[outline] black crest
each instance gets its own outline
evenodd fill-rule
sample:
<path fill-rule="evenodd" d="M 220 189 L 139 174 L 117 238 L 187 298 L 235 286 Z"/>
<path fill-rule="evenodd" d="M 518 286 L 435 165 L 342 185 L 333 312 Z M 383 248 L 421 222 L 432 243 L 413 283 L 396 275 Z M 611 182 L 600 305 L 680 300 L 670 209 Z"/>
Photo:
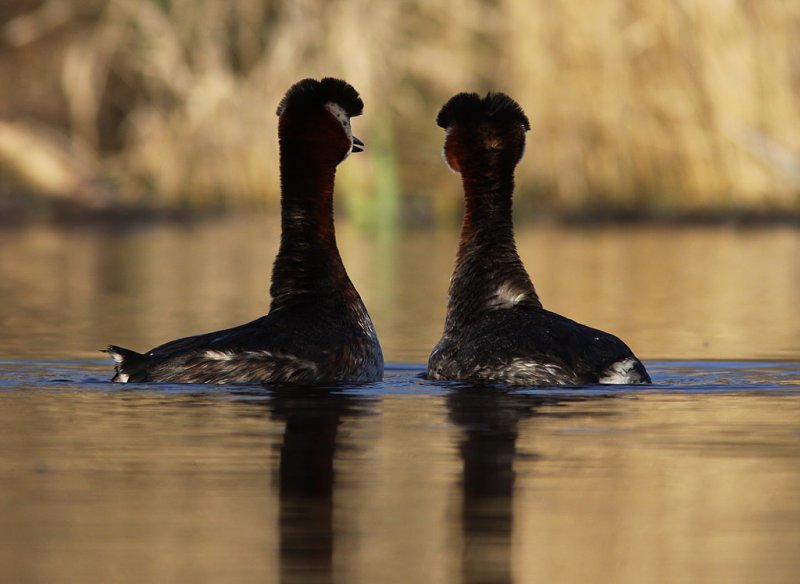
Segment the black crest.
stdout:
<path fill-rule="evenodd" d="M 294 84 L 287 92 L 277 108 L 277 116 L 283 115 L 288 108 L 299 108 L 303 109 L 322 105 L 326 103 L 335 103 L 342 107 L 350 117 L 359 116 L 363 110 L 363 103 L 357 91 L 350 85 L 343 80 L 327 77 L 319 81 L 311 78 L 302 80 Z"/>
<path fill-rule="evenodd" d="M 457 123 L 499 122 L 509 120 L 514 120 L 522 124 L 526 131 L 531 129 L 529 120 L 518 103 L 504 93 L 497 93 L 489 92 L 484 99 L 476 93 L 460 93 L 451 98 L 442 108 L 437 117 L 437 124 L 445 129 Z"/>

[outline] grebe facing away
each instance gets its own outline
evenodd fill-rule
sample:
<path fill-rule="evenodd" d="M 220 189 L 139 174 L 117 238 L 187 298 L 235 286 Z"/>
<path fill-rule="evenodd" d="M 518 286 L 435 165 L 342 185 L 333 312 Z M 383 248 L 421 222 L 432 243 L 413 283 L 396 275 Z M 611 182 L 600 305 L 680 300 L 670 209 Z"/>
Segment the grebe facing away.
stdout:
<path fill-rule="evenodd" d="M 444 333 L 429 358 L 427 373 L 428 379 L 532 385 L 619 383 L 649 383 L 650 379 L 643 365 L 623 342 L 615 336 L 586 326 L 544 309 L 516 250 L 512 222 L 512 195 L 514 187 L 514 170 L 524 152 L 525 132 L 530 129 L 527 117 L 515 101 L 501 93 L 489 94 L 483 100 L 476 94 L 461 93 L 447 102 L 438 115 L 437 124 L 446 130 L 444 147 L 445 160 L 452 170 L 461 174 L 465 196 L 465 213 L 455 268 L 451 281 Z"/>
<path fill-rule="evenodd" d="M 268 315 L 234 328 L 171 341 L 142 354 L 115 346 L 108 347 L 107 351 L 116 362 L 116 382 L 236 383 L 311 383 L 345 381 L 366 382 L 382 379 L 383 356 L 373 325 L 364 304 L 345 271 L 335 240 L 332 205 L 336 166 L 351 153 L 363 150 L 363 143 L 352 135 L 350 117 L 362 114 L 363 103 L 355 89 L 341 80 L 327 78 L 320 80 L 306 79 L 292 86 L 278 106 L 281 185 L 281 243 L 273 268 L 270 311 Z"/>

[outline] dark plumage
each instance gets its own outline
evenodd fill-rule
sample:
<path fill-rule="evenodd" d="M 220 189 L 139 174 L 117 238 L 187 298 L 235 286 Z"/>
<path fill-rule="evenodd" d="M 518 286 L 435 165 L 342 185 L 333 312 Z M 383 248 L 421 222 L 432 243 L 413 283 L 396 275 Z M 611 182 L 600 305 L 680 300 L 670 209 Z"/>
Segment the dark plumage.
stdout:
<path fill-rule="evenodd" d="M 320 81 L 306 79 L 292 86 L 278 106 L 281 180 L 281 245 L 274 264 L 271 290 L 272 301 L 269 314 L 241 326 L 171 341 L 142 354 L 112 345 L 106 350 L 116 362 L 114 381 L 127 382 L 244 383 L 254 382 L 277 383 L 365 382 L 379 380 L 383 373 L 383 355 L 369 315 L 346 272 L 337 248 L 333 220 L 333 193 L 336 166 L 352 152 L 361 150 L 361 142 L 351 134 L 349 117 L 361 114 L 363 105 L 355 89 L 341 80 L 326 78 Z"/>
<path fill-rule="evenodd" d="M 363 103 L 356 90 L 350 85 L 342 80 L 328 77 L 318 81 L 314 79 L 304 79 L 294 84 L 287 92 L 279 104 L 276 112 L 278 116 L 282 116 L 289 109 L 313 109 L 324 103 L 335 103 L 341 106 L 351 118 L 361 115 L 363 111 Z"/>
<path fill-rule="evenodd" d="M 430 379 L 529 385 L 616 383 L 649 383 L 650 379 L 644 367 L 627 346 L 615 336 L 586 326 L 544 309 L 516 250 L 511 213 L 515 168 L 524 153 L 526 131 L 531 128 L 528 119 L 515 100 L 501 93 L 490 93 L 484 99 L 473 93 L 460 93 L 447 102 L 438 115 L 437 123 L 446 130 L 444 153 L 448 166 L 462 175 L 465 197 L 465 212 L 456 264 L 450 287 L 448 308 L 443 336 L 429 357 L 427 374 Z"/>
<path fill-rule="evenodd" d="M 522 124 L 525 130 L 530 130 L 530 122 L 519 104 L 505 94 L 489 92 L 485 98 L 481 98 L 477 93 L 460 93 L 453 97 L 441 108 L 436 121 L 438 126 L 445 129 L 457 123 L 469 123 L 473 124 L 486 122 L 495 123 L 505 120 L 515 120 Z"/>

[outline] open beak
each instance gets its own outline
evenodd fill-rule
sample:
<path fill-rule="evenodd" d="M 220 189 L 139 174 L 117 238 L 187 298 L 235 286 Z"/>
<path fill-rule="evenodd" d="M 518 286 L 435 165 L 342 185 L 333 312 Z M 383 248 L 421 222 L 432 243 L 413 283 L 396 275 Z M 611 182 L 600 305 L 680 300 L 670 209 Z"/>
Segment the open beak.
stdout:
<path fill-rule="evenodd" d="M 352 152 L 357 153 L 355 152 L 360 152 L 364 151 L 365 146 L 363 142 L 358 138 L 354 136 L 353 137 L 353 141 Z"/>

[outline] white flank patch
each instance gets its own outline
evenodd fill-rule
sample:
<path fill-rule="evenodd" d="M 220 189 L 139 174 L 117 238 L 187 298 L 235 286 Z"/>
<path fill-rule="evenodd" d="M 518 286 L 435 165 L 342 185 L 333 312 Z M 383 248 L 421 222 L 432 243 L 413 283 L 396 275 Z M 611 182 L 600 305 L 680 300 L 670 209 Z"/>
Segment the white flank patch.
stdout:
<path fill-rule="evenodd" d="M 272 357 L 281 358 L 296 359 L 296 357 L 289 355 L 278 354 L 274 354 L 270 351 L 266 350 L 248 350 L 243 353 L 244 356 L 248 358 L 268 358 Z"/>
<path fill-rule="evenodd" d="M 611 365 L 599 378 L 599 383 L 604 384 L 618 384 L 637 383 L 641 381 L 641 376 L 635 369 L 636 360 L 632 358 L 627 358 Z"/>
<path fill-rule="evenodd" d="M 553 378 L 563 377 L 564 373 L 563 369 L 559 366 L 553 364 L 532 362 L 522 359 L 513 359 L 507 366 L 508 371 L 515 375 L 536 374 L 545 377 L 555 377 Z"/>
<path fill-rule="evenodd" d="M 558 365 L 533 361 L 522 358 L 512 360 L 506 364 L 498 364 L 496 368 L 484 366 L 476 366 L 471 373 L 473 378 L 496 380 L 506 383 L 519 384 L 551 385 L 555 384 L 575 383 L 574 377 Z"/>
<path fill-rule="evenodd" d="M 116 381 L 122 383 L 127 383 L 129 379 L 129 375 L 126 373 L 118 372 L 118 377 Z"/>

